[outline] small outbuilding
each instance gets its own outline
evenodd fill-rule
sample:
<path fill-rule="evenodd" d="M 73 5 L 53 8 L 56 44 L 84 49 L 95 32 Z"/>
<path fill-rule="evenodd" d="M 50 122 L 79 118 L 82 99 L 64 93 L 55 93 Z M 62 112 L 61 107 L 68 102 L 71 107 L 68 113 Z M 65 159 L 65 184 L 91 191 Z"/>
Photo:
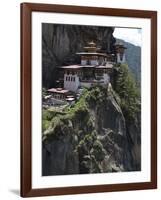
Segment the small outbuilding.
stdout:
<path fill-rule="evenodd" d="M 61 88 L 50 88 L 52 89 L 48 89 L 47 91 L 52 94 L 53 98 L 60 100 L 65 100 L 68 94 L 69 94 L 69 90 L 68 90 Z"/>

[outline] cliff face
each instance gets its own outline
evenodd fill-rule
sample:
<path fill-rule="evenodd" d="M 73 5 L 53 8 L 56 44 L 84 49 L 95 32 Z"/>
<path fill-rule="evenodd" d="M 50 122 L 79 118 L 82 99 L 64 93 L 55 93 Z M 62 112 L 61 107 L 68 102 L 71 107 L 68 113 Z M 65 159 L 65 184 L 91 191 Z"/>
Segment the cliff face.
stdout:
<path fill-rule="evenodd" d="M 137 171 L 141 169 L 141 149 L 140 110 L 136 104 L 140 100 L 136 94 L 136 89 L 128 74 L 128 70 L 120 71 L 116 68 L 116 73 L 113 77 L 113 83 L 114 91 L 110 85 L 106 88 L 100 87 L 94 87 L 90 89 L 84 89 L 84 93 L 75 105 L 62 111 L 53 111 L 43 110 L 43 129 L 42 154 L 42 175 L 54 175 L 77 174 L 109 172 Z M 80 58 L 75 53 L 83 50 L 83 48 L 89 41 L 93 40 L 97 45 L 102 47 L 101 51 L 113 53 L 115 40 L 112 35 L 114 28 L 86 26 L 62 25 L 42 24 L 42 61 L 43 87 L 48 88 L 54 86 L 58 76 L 56 68 L 60 66 L 80 63 Z M 133 58 L 136 56 L 130 56 Z"/>
<path fill-rule="evenodd" d="M 84 26 L 66 25 L 52 24 L 48 24 L 44 23 L 46 24 L 42 24 L 42 65 L 43 83 L 43 87 L 50 87 L 54 85 L 57 78 L 56 68 L 63 65 L 76 64 L 80 63 L 80 58 L 75 53 L 83 50 L 83 48 L 88 42 L 92 40 L 106 52 L 113 52 L 113 45 L 115 40 L 112 34 L 114 29 L 110 27 L 104 27 Z"/>
<path fill-rule="evenodd" d="M 140 170 L 140 144 L 138 141 L 138 135 L 140 138 L 139 125 L 135 123 L 129 126 L 128 125 L 120 107 L 119 99 L 111 88 L 96 87 L 86 91 L 78 102 L 71 108 L 62 113 L 54 113 L 47 130 L 43 133 L 43 175 L 56 175 L 89 173 L 112 172 L 133 171 Z"/>

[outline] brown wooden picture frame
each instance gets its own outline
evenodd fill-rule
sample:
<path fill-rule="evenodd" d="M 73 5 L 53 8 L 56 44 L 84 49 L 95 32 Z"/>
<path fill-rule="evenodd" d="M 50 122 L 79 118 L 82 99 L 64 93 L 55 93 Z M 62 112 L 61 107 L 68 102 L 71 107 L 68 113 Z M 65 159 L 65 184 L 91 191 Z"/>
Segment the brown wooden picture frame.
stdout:
<path fill-rule="evenodd" d="M 85 193 L 106 192 L 119 191 L 130 190 L 153 189 L 157 188 L 157 13 L 158 12 L 154 11 L 133 10 L 106 8 L 86 7 L 59 5 L 42 4 L 26 3 L 22 3 L 21 6 L 21 196 L 24 197 L 54 195 L 76 194 Z M 32 186 L 32 122 L 32 97 L 31 93 L 32 89 L 32 81 L 31 77 L 32 69 L 32 54 L 31 50 L 32 42 L 31 34 L 32 20 L 32 12 L 47 12 L 66 13 L 106 16 L 130 17 L 139 18 L 147 18 L 151 20 L 151 181 L 147 182 L 119 184 L 98 185 L 86 186 L 62 187 L 57 188 L 53 188 L 33 189 Z"/>

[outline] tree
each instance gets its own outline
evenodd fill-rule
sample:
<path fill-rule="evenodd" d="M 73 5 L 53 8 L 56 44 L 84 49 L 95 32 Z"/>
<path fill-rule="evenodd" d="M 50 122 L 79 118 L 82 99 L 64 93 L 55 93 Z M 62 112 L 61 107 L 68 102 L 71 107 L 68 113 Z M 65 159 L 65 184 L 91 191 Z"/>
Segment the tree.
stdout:
<path fill-rule="evenodd" d="M 115 67 L 117 72 L 116 75 L 115 86 L 115 90 L 119 96 L 121 100 L 121 107 L 123 111 L 124 115 L 126 115 L 126 116 L 129 121 L 133 121 L 137 112 L 140 110 L 140 96 L 139 91 L 136 84 L 135 80 L 129 69 L 127 64 L 121 64 Z"/>

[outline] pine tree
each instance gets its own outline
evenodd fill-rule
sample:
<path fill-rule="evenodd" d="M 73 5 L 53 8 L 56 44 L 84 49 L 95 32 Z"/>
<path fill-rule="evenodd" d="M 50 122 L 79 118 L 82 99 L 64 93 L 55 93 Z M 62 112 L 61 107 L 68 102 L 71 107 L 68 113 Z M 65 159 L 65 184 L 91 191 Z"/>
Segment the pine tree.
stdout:
<path fill-rule="evenodd" d="M 133 76 L 129 70 L 127 64 L 121 64 L 117 66 L 116 67 L 117 73 L 116 77 L 115 90 L 119 96 L 121 100 L 121 106 L 123 111 L 131 122 L 133 119 L 134 121 L 135 115 L 140 109 L 140 98 L 139 91 L 136 84 L 135 80 Z"/>

